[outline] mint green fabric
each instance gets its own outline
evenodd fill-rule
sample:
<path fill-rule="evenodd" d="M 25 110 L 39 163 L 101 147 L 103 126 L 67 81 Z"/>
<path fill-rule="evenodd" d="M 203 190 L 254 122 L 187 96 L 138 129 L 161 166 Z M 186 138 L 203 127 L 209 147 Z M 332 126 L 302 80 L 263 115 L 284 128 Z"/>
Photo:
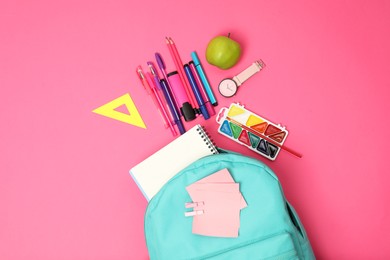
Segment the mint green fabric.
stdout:
<path fill-rule="evenodd" d="M 276 175 L 265 165 L 259 161 L 252 158 L 233 153 L 223 151 L 219 154 L 208 156 L 195 162 L 183 170 L 169 181 L 150 201 L 145 214 L 145 235 L 150 259 L 224 259 L 315 259 L 305 231 L 295 211 L 286 200 Z M 240 226 L 238 238 L 224 238 L 203 236 L 192 233 L 192 218 L 184 216 L 185 209 L 184 204 L 192 201 L 184 187 L 224 168 L 227 168 L 236 182 L 240 184 L 240 190 L 248 205 L 240 214 Z"/>

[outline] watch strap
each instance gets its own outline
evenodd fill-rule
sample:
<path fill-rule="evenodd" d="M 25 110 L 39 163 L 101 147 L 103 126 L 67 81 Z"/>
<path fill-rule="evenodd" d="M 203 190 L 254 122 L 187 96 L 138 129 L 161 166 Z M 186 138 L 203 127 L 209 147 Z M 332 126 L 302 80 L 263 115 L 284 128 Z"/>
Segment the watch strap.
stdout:
<path fill-rule="evenodd" d="M 262 69 L 263 69 L 265 65 L 261 60 L 257 60 L 259 61 L 256 61 L 250 66 L 236 76 L 233 77 L 233 79 L 237 84 L 239 86 L 245 82 L 245 81 L 258 72 Z"/>

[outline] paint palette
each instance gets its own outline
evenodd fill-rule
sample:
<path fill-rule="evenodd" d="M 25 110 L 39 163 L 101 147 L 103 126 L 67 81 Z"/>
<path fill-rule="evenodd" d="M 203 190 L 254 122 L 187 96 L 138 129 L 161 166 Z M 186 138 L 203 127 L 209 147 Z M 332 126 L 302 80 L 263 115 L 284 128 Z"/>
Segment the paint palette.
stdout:
<path fill-rule="evenodd" d="M 219 133 L 243 145 L 261 155 L 271 160 L 275 160 L 278 154 L 283 147 L 283 144 L 287 138 L 288 132 L 284 127 L 275 124 L 264 118 L 249 111 L 242 106 L 236 103 L 232 103 L 229 108 L 222 108 L 218 114 L 217 121 L 220 125 L 218 129 Z"/>

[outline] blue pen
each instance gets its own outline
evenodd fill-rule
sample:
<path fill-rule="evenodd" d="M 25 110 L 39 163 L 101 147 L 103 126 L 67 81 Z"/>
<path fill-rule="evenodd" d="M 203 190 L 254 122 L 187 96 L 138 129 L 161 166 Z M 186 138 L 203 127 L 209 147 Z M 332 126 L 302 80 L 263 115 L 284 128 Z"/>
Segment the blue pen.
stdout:
<path fill-rule="evenodd" d="M 196 70 L 201 80 L 209 98 L 213 106 L 217 106 L 218 104 L 214 96 L 209 83 L 208 81 L 201 65 L 198 57 L 195 51 L 194 50 L 191 54 Z"/>
<path fill-rule="evenodd" d="M 185 72 L 194 94 L 197 102 L 199 106 L 201 113 L 206 120 L 210 118 L 210 116 L 206 108 L 205 103 L 200 92 L 199 88 L 188 64 L 185 64 L 184 66 L 184 70 Z"/>
<path fill-rule="evenodd" d="M 172 94 L 165 79 L 160 80 L 158 74 L 157 70 L 156 70 L 154 65 L 153 62 L 147 62 L 148 68 L 149 66 L 150 71 L 153 76 L 155 85 L 160 89 L 161 89 L 163 93 L 169 108 L 174 121 L 177 126 L 179 130 L 180 134 L 184 134 L 186 131 L 182 122 Z"/>

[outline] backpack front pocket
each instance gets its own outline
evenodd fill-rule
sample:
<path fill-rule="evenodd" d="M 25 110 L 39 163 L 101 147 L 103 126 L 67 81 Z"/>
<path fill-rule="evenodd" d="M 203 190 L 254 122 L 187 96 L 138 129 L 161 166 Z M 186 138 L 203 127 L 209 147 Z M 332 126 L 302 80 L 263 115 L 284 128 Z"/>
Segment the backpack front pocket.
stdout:
<path fill-rule="evenodd" d="M 277 234 L 266 237 L 263 237 L 258 239 L 237 245 L 233 247 L 229 248 L 199 257 L 190 259 L 206 259 L 217 260 L 240 259 L 269 259 L 288 260 L 299 259 L 296 251 L 294 245 L 293 241 L 289 233 L 285 232 Z"/>

